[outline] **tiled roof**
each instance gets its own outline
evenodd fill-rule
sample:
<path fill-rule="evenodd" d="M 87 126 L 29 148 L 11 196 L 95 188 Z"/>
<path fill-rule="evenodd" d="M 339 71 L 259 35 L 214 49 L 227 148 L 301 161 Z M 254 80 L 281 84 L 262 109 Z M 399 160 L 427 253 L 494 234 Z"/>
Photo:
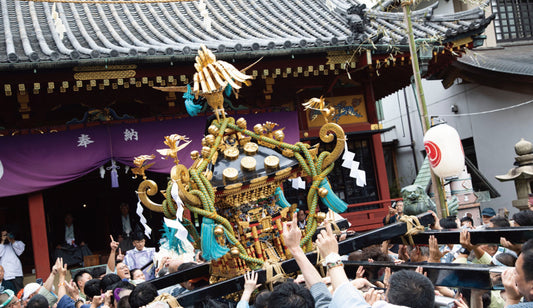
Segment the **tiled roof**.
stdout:
<path fill-rule="evenodd" d="M 54 24 L 53 3 L 13 0 L 0 0 L 1 13 L 0 32 L 0 67 L 49 63 L 52 65 L 73 60 L 79 65 L 83 60 L 108 59 L 119 59 L 134 62 L 140 59 L 156 61 L 182 55 L 193 57 L 200 45 L 204 44 L 216 53 L 231 53 L 236 57 L 245 54 L 267 55 L 289 50 L 296 54 L 312 48 L 333 49 L 343 45 L 360 44 L 370 38 L 374 43 L 406 45 L 402 13 L 383 12 L 378 9 L 366 9 L 354 0 L 330 0 L 337 7 L 331 12 L 323 0 L 206 0 L 208 13 L 213 22 L 210 29 L 204 28 L 198 1 L 158 3 L 97 4 L 93 3 L 56 3 L 56 9 L 66 31 L 62 40 Z M 439 38 L 445 41 L 462 34 L 472 35 L 481 33 L 492 18 L 485 18 L 481 8 L 450 15 L 433 15 L 434 5 L 413 13 L 415 38 Z M 348 15 L 349 8 L 354 14 Z"/>
<path fill-rule="evenodd" d="M 527 76 L 533 76 L 533 47 L 530 43 L 529 45 L 515 46 L 507 46 L 503 48 L 467 51 L 463 57 L 458 60 L 461 63 L 490 71 L 501 73 L 506 73 Z"/>

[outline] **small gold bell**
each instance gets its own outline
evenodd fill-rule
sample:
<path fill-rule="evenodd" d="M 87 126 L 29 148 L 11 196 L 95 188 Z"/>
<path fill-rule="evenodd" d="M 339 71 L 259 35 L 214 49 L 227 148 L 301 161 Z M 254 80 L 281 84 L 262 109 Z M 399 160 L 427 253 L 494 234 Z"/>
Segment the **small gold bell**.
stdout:
<path fill-rule="evenodd" d="M 325 198 L 327 196 L 328 192 L 329 191 L 325 188 L 323 187 L 318 189 L 318 194 L 321 198 Z"/>

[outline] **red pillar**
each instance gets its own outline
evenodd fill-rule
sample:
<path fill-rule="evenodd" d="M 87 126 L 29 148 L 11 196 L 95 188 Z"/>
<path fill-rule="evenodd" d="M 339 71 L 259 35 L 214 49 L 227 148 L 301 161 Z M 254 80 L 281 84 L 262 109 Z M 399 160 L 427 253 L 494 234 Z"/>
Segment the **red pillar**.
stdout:
<path fill-rule="evenodd" d="M 43 197 L 41 192 L 29 194 L 28 200 L 30 223 L 33 247 L 36 274 L 36 278 L 46 279 L 50 273 L 50 263 L 49 256 L 45 214 L 44 209 Z"/>
<path fill-rule="evenodd" d="M 373 151 L 375 162 L 375 168 L 377 176 L 379 196 L 381 200 L 385 200 L 390 199 L 390 194 L 387 175 L 383 149 L 381 139 L 380 133 L 372 134 L 372 143 Z M 377 113 L 373 88 L 372 80 L 369 80 L 363 84 L 365 84 L 365 91 L 368 122 L 371 124 L 378 124 Z"/>

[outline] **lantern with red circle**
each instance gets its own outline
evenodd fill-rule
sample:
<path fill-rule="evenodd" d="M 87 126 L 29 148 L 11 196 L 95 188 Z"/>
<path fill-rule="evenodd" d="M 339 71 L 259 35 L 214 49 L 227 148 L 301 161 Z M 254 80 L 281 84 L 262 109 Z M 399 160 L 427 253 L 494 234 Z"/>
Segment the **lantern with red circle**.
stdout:
<path fill-rule="evenodd" d="M 455 177 L 461 173 L 465 164 L 464 153 L 459 135 L 454 128 L 446 124 L 438 124 L 427 131 L 424 137 L 424 146 L 432 169 L 435 174 L 441 178 L 445 179 Z"/>

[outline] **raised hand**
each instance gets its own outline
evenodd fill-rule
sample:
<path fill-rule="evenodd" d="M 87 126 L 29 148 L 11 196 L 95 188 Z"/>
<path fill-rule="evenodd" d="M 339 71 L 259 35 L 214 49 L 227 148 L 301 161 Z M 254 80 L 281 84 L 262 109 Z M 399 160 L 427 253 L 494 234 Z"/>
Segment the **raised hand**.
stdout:
<path fill-rule="evenodd" d="M 125 256 L 124 257 L 124 253 L 123 255 L 122 252 L 120 248 L 118 248 L 118 252 L 117 257 L 116 256 L 117 261 L 123 261 Z"/>
<path fill-rule="evenodd" d="M 258 277 L 257 272 L 253 271 L 249 271 L 244 274 L 245 281 L 244 286 L 244 290 L 249 292 L 253 292 L 259 285 L 257 285 L 257 281 Z"/>
<path fill-rule="evenodd" d="M 111 234 L 110 236 L 111 241 L 110 243 L 110 247 L 112 251 L 116 251 L 119 245 L 119 243 L 115 241 L 114 240 L 113 236 Z"/>
<path fill-rule="evenodd" d="M 470 238 L 470 234 L 468 230 L 462 230 L 460 234 L 460 244 L 466 249 L 470 251 L 473 250 L 474 246 L 471 242 Z"/>
<path fill-rule="evenodd" d="M 423 267 L 419 266 L 417 266 L 417 269 L 416 267 L 415 272 L 419 273 L 427 277 L 427 272 L 425 272 L 423 271 Z"/>
<path fill-rule="evenodd" d="M 294 212 L 292 221 L 283 223 L 283 238 L 286 245 L 289 250 L 292 253 L 297 249 L 300 247 L 300 242 L 302 235 L 300 229 L 298 228 L 297 221 L 297 214 L 295 213 Z"/>
<path fill-rule="evenodd" d="M 514 244 L 506 239 L 505 237 L 500 237 L 500 244 L 504 247 L 508 249 L 512 250 L 518 253 L 522 252 L 521 251 L 521 244 Z"/>
<path fill-rule="evenodd" d="M 52 270 L 53 274 L 56 275 L 58 274 L 59 269 L 60 265 L 59 264 L 60 260 L 59 259 L 61 258 L 56 258 L 55 264 L 53 265 Z"/>
<path fill-rule="evenodd" d="M 65 287 L 68 295 L 72 298 L 74 299 L 78 299 L 79 297 L 80 291 L 73 280 L 71 280 L 70 283 L 65 283 Z"/>
<path fill-rule="evenodd" d="M 440 221 L 438 217 L 434 211 L 429 210 L 428 213 L 429 211 L 432 215 L 434 219 L 434 223 L 432 225 L 431 229 L 437 230 L 441 230 L 443 229 L 440 224 Z"/>
<path fill-rule="evenodd" d="M 59 276 L 64 278 L 66 276 L 67 270 L 67 264 L 63 264 L 63 259 L 61 258 L 57 258 L 56 265 L 57 265 L 57 269 Z"/>
<path fill-rule="evenodd" d="M 356 278 L 363 278 L 363 276 L 365 272 L 365 270 L 363 266 L 359 266 L 356 273 Z"/>
<path fill-rule="evenodd" d="M 257 281 L 258 277 L 257 272 L 253 271 L 249 272 L 246 272 L 244 276 L 245 281 L 244 285 L 244 289 L 243 293 L 241 297 L 241 301 L 249 302 L 251 295 L 253 292 L 259 285 L 257 285 Z"/>
<path fill-rule="evenodd" d="M 438 242 L 434 235 L 429 236 L 429 258 L 428 262 L 433 263 L 440 263 L 440 259 L 445 255 L 441 252 L 438 245 Z"/>
<path fill-rule="evenodd" d="M 320 253 L 323 258 L 326 258 L 329 254 L 334 253 L 338 253 L 338 244 L 334 235 L 332 231 L 331 225 L 327 220 L 325 227 L 326 230 L 323 230 L 318 234 L 316 242 Z"/>
<path fill-rule="evenodd" d="M 521 297 L 522 297 L 518 289 L 516 282 L 516 272 L 514 268 L 507 268 L 502 274 L 502 282 L 504 286 L 506 292 L 506 296 L 508 301 L 511 301 L 516 303 L 520 301 Z"/>

